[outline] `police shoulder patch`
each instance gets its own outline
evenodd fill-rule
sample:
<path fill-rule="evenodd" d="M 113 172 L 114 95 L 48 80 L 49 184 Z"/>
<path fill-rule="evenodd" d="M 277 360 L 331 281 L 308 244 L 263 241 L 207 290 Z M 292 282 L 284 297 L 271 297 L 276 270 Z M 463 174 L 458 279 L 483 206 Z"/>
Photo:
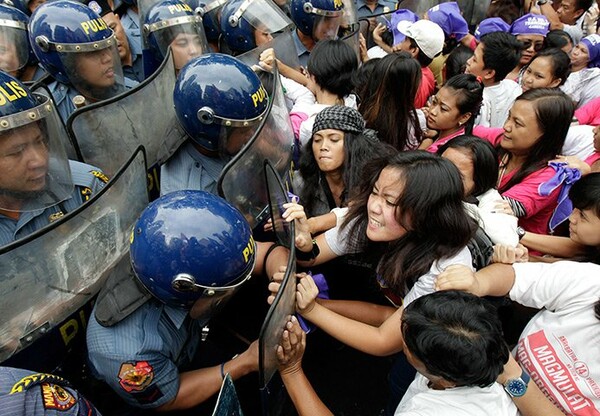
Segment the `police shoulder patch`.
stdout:
<path fill-rule="evenodd" d="M 66 389 L 56 384 L 46 383 L 40 384 L 43 401 L 43 405 L 45 409 L 51 409 L 61 411 L 65 411 L 71 409 L 75 405 L 77 401 L 73 395 Z"/>
<path fill-rule="evenodd" d="M 118 377 L 120 386 L 128 393 L 139 392 L 145 390 L 152 382 L 154 378 L 154 368 L 146 361 L 141 361 L 137 362 L 126 362 L 121 364 Z"/>
<path fill-rule="evenodd" d="M 105 183 L 107 183 L 109 182 L 109 178 L 103 172 L 96 170 L 91 170 L 90 173 L 94 176 L 100 180 Z"/>

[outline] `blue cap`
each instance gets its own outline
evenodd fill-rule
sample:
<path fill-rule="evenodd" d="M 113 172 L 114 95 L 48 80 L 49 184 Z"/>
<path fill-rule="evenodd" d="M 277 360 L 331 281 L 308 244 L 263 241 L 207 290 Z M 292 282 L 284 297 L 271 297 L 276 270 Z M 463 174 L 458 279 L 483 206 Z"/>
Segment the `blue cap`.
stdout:
<path fill-rule="evenodd" d="M 479 25 L 475 31 L 474 35 L 477 41 L 480 41 L 481 37 L 486 34 L 496 32 L 509 32 L 511 26 L 501 18 L 497 17 L 492 17 L 482 20 Z"/>
<path fill-rule="evenodd" d="M 401 32 L 402 28 L 407 26 L 411 23 L 413 23 L 419 20 L 419 17 L 413 12 L 409 10 L 405 9 L 397 9 L 391 16 L 390 22 L 388 25 L 388 29 L 392 31 L 394 39 L 394 45 L 401 43 L 405 39 L 405 35 Z"/>

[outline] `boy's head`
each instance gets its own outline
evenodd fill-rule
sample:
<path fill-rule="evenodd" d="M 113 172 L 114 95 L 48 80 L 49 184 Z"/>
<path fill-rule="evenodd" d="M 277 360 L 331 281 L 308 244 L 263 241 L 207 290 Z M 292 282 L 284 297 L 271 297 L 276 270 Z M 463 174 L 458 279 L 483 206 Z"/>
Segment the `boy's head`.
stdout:
<path fill-rule="evenodd" d="M 444 45 L 444 33 L 440 26 L 433 22 L 426 20 L 420 20 L 409 25 L 397 28 L 406 38 L 400 44 L 396 45 L 394 49 L 409 52 L 414 58 L 418 60 L 422 67 L 428 66 L 435 57 L 441 53 Z"/>
<path fill-rule="evenodd" d="M 494 308 L 485 300 L 474 295 L 459 291 L 434 292 L 422 297 L 411 303 L 403 312 L 401 327 L 405 346 L 404 351 L 409 362 L 435 385 L 444 388 L 466 386 L 474 386 L 485 387 L 496 381 L 509 357 L 508 347 L 504 340 L 501 324 Z"/>
<path fill-rule="evenodd" d="M 482 36 L 480 42 L 475 50 L 474 55 L 468 60 L 465 72 L 478 76 L 482 78 L 484 85 L 489 86 L 501 81 L 518 65 L 521 54 L 521 44 L 513 35 L 503 32 L 493 32 Z"/>

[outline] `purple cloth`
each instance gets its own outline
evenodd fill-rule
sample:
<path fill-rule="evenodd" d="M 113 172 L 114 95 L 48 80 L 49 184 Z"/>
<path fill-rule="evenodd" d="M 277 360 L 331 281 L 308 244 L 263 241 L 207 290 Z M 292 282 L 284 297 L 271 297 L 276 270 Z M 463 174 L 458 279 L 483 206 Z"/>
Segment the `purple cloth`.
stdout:
<path fill-rule="evenodd" d="M 539 185 L 538 192 L 541 196 L 548 196 L 557 188 L 562 185 L 562 188 L 559 194 L 556 207 L 549 222 L 550 231 L 553 232 L 556 227 L 566 220 L 571 214 L 573 210 L 573 206 L 571 201 L 568 196 L 570 188 L 575 182 L 581 178 L 581 172 L 577 169 L 571 168 L 564 162 L 550 162 L 549 165 L 556 170 L 556 174 L 547 181 Z"/>
<path fill-rule="evenodd" d="M 448 2 L 446 3 L 442 3 L 431 8 L 427 12 L 427 18 L 440 26 L 447 37 L 453 37 L 460 40 L 466 36 L 469 32 L 468 24 L 462 15 L 459 7 L 456 2 Z"/>
<path fill-rule="evenodd" d="M 397 9 L 391 16 L 390 22 L 388 22 L 388 30 L 392 31 L 394 39 L 393 45 L 396 45 L 400 43 L 405 39 L 405 35 L 399 31 L 399 25 L 407 25 L 415 22 L 419 20 L 419 18 L 416 14 L 409 10 L 405 9 Z"/>
<path fill-rule="evenodd" d="M 529 34 L 546 36 L 549 30 L 550 24 L 548 20 L 544 15 L 540 15 L 529 13 L 512 22 L 510 29 L 510 33 L 516 36 L 519 35 L 525 35 Z"/>
<path fill-rule="evenodd" d="M 480 41 L 482 36 L 489 33 L 498 32 L 509 32 L 511 26 L 502 19 L 498 17 L 491 17 L 493 18 L 488 18 L 481 21 L 474 34 L 475 38 Z"/>
<path fill-rule="evenodd" d="M 583 43 L 587 47 L 588 51 L 589 58 L 588 67 L 600 67 L 600 35 L 596 34 L 588 35 L 579 42 Z"/>
<path fill-rule="evenodd" d="M 312 277 L 319 290 L 319 295 L 318 293 L 317 298 L 324 299 L 329 299 L 328 289 L 328 285 L 326 280 L 323 274 L 315 274 L 317 275 L 312 275 Z M 297 313 L 296 316 L 298 320 L 301 327 L 307 334 L 313 331 L 316 327 L 312 324 L 305 320 L 301 315 Z"/>

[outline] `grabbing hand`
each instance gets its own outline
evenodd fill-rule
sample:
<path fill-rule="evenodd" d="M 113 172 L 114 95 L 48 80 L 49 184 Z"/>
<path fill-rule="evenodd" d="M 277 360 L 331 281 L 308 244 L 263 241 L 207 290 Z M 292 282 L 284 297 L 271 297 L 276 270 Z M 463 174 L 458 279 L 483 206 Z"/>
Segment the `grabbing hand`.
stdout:
<path fill-rule="evenodd" d="M 296 299 L 296 306 L 297 310 L 300 314 L 305 315 L 312 311 L 315 305 L 319 290 L 312 277 L 303 272 L 297 275 L 299 279 L 297 286 Z"/>
<path fill-rule="evenodd" d="M 515 248 L 509 245 L 496 244 L 494 247 L 494 252 L 492 258 L 492 263 L 497 263 L 510 264 L 522 262 L 526 262 L 529 260 L 528 253 L 528 249 L 519 243 Z"/>
<path fill-rule="evenodd" d="M 478 280 L 475 274 L 469 267 L 462 265 L 451 265 L 444 270 L 437 278 L 435 284 L 435 290 L 439 291 L 444 290 L 463 290 L 474 294 L 480 296 L 480 289 Z"/>
<path fill-rule="evenodd" d="M 259 66 L 266 71 L 271 72 L 272 72 L 273 66 L 273 65 L 276 60 L 275 52 L 273 48 L 268 48 L 263 51 L 259 56 Z"/>
<path fill-rule="evenodd" d="M 591 172 L 591 167 L 586 163 L 576 156 L 557 155 L 555 159 L 549 161 L 548 163 L 554 162 L 559 163 L 566 163 L 569 168 L 578 169 L 583 177 Z"/>
<path fill-rule="evenodd" d="M 283 204 L 284 212 L 281 217 L 288 222 L 295 221 L 295 231 L 296 233 L 295 244 L 298 249 L 305 252 L 310 252 L 312 249 L 312 239 L 310 231 L 310 226 L 303 206 L 297 203 L 292 202 Z"/>
<path fill-rule="evenodd" d="M 280 343 L 277 348 L 276 352 L 279 366 L 280 373 L 284 375 L 295 373 L 301 370 L 301 363 L 306 344 L 306 334 L 301 328 L 296 317 L 295 316 L 291 316 L 288 321 L 283 332 Z"/>
<path fill-rule="evenodd" d="M 280 288 L 284 278 L 286 270 L 286 266 L 281 266 L 277 272 L 273 276 L 269 284 L 268 285 L 268 289 L 270 293 L 267 300 L 268 304 L 272 304 L 274 300 L 276 295 Z"/>

